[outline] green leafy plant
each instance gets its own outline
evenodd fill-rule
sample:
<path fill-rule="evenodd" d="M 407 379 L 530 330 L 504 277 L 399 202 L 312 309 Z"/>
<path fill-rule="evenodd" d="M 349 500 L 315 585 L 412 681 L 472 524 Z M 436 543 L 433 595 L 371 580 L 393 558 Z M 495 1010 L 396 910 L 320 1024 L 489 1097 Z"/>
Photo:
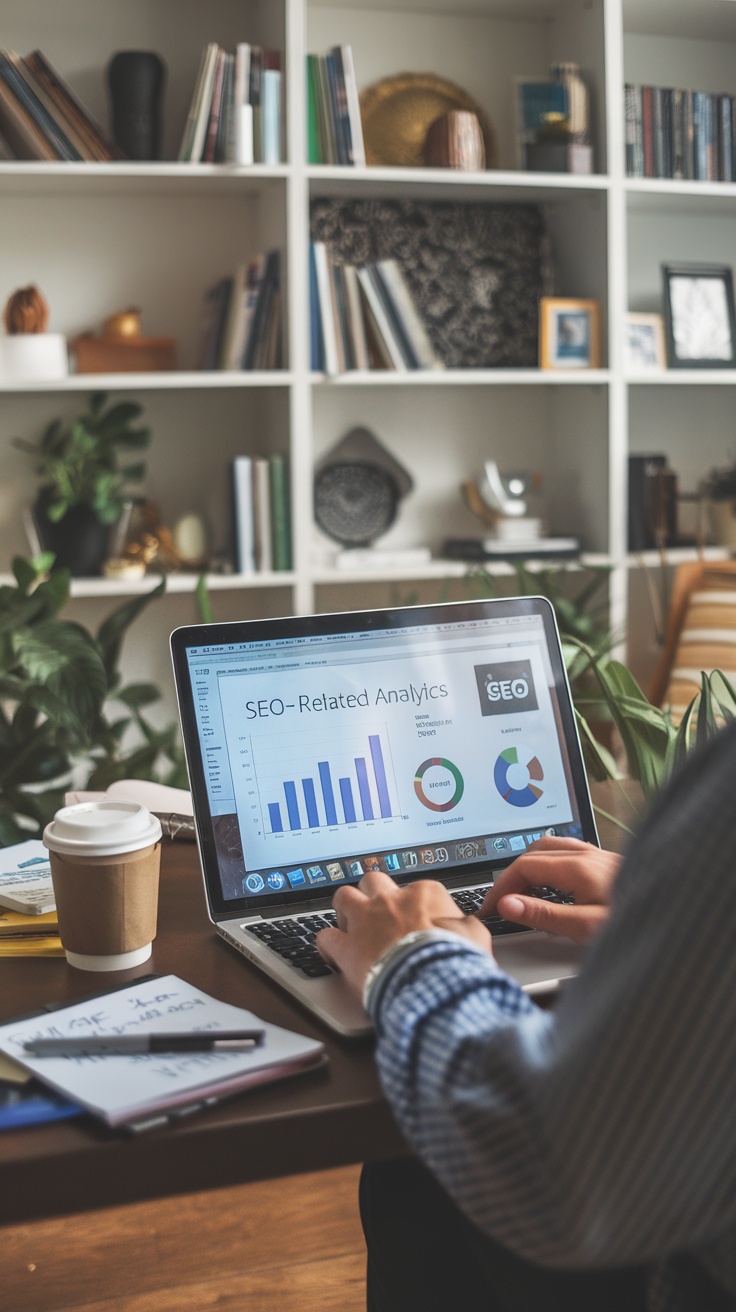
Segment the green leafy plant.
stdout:
<path fill-rule="evenodd" d="M 577 715 L 583 751 L 589 773 L 596 779 L 621 781 L 624 776 L 639 783 L 646 804 L 650 802 L 668 782 L 673 772 L 694 749 L 702 745 L 725 725 L 736 718 L 736 691 L 721 671 L 701 672 L 701 689 L 693 698 L 678 725 L 673 719 L 669 710 L 656 707 L 649 701 L 628 669 L 619 662 L 611 659 L 603 664 L 597 661 L 593 652 L 587 651 L 600 691 L 600 696 L 617 729 L 625 757 L 625 771 L 620 770 L 614 757 L 593 734 L 587 719 L 578 710 Z"/>
<path fill-rule="evenodd" d="M 138 425 L 143 407 L 133 402 L 119 402 L 106 409 L 108 399 L 106 393 L 96 392 L 90 398 L 88 410 L 68 425 L 58 418 L 50 423 L 36 444 L 21 438 L 13 438 L 13 445 L 36 459 L 36 471 L 42 479 L 41 493 L 47 518 L 54 523 L 61 521 L 74 506 L 86 505 L 93 510 L 100 523 L 110 526 L 118 520 L 129 497 L 127 486 L 144 478 L 146 466 L 142 461 L 120 466 L 120 451 L 147 449 L 151 440 L 151 429 Z"/>
<path fill-rule="evenodd" d="M 68 787 L 105 787 L 114 779 L 124 777 L 156 778 L 185 786 L 185 770 L 176 727 L 152 728 L 145 711 L 161 696 L 152 684 L 123 685 L 118 666 L 123 637 L 132 621 L 165 589 L 163 580 L 153 591 L 123 606 L 102 624 L 96 636 L 59 614 L 69 597 L 69 575 L 65 569 L 48 573 L 54 558 L 47 554 L 30 561 L 17 557 L 12 564 L 15 585 L 0 586 L 0 847 L 38 835 L 59 806 Z M 107 718 L 111 702 L 122 704 L 126 713 L 116 719 Z"/>

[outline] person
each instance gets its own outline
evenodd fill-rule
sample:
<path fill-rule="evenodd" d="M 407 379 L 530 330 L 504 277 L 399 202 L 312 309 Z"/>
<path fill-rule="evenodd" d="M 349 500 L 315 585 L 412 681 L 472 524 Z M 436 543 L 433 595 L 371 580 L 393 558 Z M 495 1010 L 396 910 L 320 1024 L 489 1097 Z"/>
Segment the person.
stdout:
<path fill-rule="evenodd" d="M 623 860 L 576 840 L 544 838 L 502 873 L 481 910 L 589 940 L 578 978 L 565 984 L 554 1009 L 542 1010 L 495 964 L 490 936 L 478 919 L 462 916 L 441 883 L 424 880 L 399 889 L 387 875 L 374 872 L 334 895 L 338 926 L 319 933 L 319 950 L 362 995 L 376 1028 L 378 1069 L 388 1101 L 413 1156 L 363 1167 L 361 1209 L 368 1250 L 369 1312 L 721 1312 L 736 1309 L 736 836 L 733 802 L 736 767 L 735 724 L 694 753 L 653 808 Z M 540 883 L 575 893 L 573 906 L 541 903 L 523 892 Z"/>

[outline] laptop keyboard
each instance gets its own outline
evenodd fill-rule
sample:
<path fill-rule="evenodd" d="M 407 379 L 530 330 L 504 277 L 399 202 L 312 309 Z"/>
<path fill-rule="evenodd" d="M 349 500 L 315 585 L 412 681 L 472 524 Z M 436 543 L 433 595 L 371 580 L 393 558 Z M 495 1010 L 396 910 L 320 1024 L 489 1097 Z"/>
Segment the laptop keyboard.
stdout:
<path fill-rule="evenodd" d="M 321 913 L 260 922 L 242 927 L 309 979 L 330 975 L 334 971 L 320 955 L 316 946 L 316 935 L 320 929 L 337 926 L 336 912 L 328 910 Z M 469 889 L 449 890 L 452 898 L 465 915 L 476 915 L 491 885 Z M 481 920 L 494 936 L 523 932 L 527 928 L 495 915 Z M 529 891 L 533 896 L 560 903 L 572 903 L 573 897 L 551 888 L 541 887 Z"/>

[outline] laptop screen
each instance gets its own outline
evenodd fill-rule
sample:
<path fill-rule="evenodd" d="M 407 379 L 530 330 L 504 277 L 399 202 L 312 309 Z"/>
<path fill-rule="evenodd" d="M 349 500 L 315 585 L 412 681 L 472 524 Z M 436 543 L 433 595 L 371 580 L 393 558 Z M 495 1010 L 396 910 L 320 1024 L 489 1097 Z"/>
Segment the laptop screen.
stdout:
<path fill-rule="evenodd" d="M 172 649 L 205 876 L 213 914 L 228 914 L 330 894 L 339 885 L 358 882 L 368 870 L 382 870 L 397 879 L 477 873 L 478 878 L 509 861 L 545 832 L 597 840 L 551 607 L 542 599 L 517 599 L 191 627 L 172 634 Z"/>

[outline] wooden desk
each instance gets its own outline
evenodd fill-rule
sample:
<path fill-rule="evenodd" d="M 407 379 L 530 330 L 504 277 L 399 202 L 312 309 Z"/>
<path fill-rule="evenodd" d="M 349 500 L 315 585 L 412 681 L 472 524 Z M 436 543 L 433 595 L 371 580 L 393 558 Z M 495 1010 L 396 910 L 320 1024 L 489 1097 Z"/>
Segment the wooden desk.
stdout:
<path fill-rule="evenodd" d="M 323 1040 L 330 1058 L 329 1067 L 239 1095 L 182 1123 L 128 1139 L 115 1134 L 89 1116 L 0 1134 L 0 1225 L 321 1169 L 404 1154 L 406 1148 L 380 1091 L 370 1042 L 350 1043 L 335 1037 L 216 936 L 207 918 L 195 844 L 164 845 L 158 932 L 151 961 L 134 971 L 100 975 L 71 969 L 63 959 L 0 959 L 0 1020 L 9 1019 L 51 1000 L 72 1000 L 148 973 L 177 974 L 216 997 L 250 1009 L 267 1020 Z"/>

